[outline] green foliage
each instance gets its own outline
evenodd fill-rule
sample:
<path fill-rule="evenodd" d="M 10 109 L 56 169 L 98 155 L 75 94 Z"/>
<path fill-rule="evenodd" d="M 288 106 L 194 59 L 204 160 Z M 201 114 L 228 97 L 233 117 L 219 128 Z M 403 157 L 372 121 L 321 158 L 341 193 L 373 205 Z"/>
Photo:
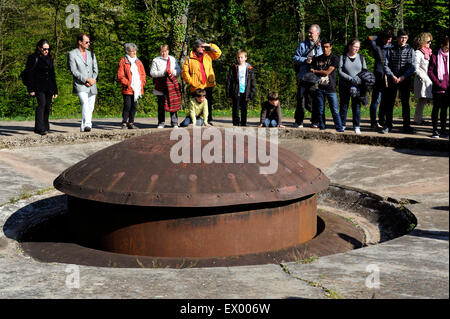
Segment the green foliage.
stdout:
<path fill-rule="evenodd" d="M 341 54 L 348 39 L 353 36 L 355 21 L 357 25 L 358 37 L 363 40 L 380 30 L 365 27 L 367 1 L 338 0 L 334 1 L 288 0 L 116 0 L 3 0 L 0 12 L 0 29 L 2 36 L 0 46 L 0 117 L 7 118 L 20 116 L 33 117 L 36 101 L 29 97 L 19 78 L 28 54 L 32 53 L 37 42 L 43 37 L 50 41 L 55 58 L 59 96 L 52 105 L 52 117 L 72 117 L 81 114 L 78 98 L 72 94 L 72 78 L 67 68 L 67 53 L 75 47 L 75 35 L 81 31 L 89 34 L 92 42 L 91 48 L 97 56 L 99 68 L 98 95 L 94 116 L 120 116 L 123 104 L 120 85 L 116 81 L 117 66 L 124 54 L 123 43 L 132 42 L 138 46 L 138 56 L 143 62 L 148 73 L 152 59 L 159 54 L 159 46 L 164 43 L 170 44 L 172 55 L 188 54 L 193 40 L 200 38 L 218 45 L 223 52 L 221 58 L 213 63 L 218 85 L 214 91 L 216 112 L 228 110 L 231 106 L 225 95 L 225 86 L 228 70 L 239 49 L 245 49 L 248 54 L 248 61 L 255 69 L 257 88 L 255 99 L 249 103 L 249 109 L 257 114 L 269 90 L 279 90 L 286 115 L 291 114 L 296 102 L 296 82 L 292 59 L 299 37 L 304 36 L 310 23 L 318 23 L 322 28 L 322 36 L 332 37 L 334 54 Z M 403 2 L 403 23 L 410 32 L 410 43 L 419 32 L 429 31 L 436 40 L 448 32 L 448 2 L 444 0 L 373 0 L 381 8 L 381 28 L 393 28 L 399 2 Z M 138 105 L 138 113 L 149 116 L 155 114 L 157 106 L 152 80 L 149 76 L 144 96 Z M 81 17 L 81 29 L 69 28 L 64 24 L 68 14 L 65 9 L 71 2 L 79 6 Z M 374 60 L 366 44 L 362 41 L 361 53 L 365 56 L 368 68 L 372 70 Z M 181 47 L 187 33 L 188 41 L 183 52 Z M 354 20 L 352 5 L 356 6 L 357 20 Z M 183 19 L 188 11 L 188 23 Z"/>
<path fill-rule="evenodd" d="M 175 56 L 178 58 L 183 48 L 186 44 L 183 45 L 183 41 L 185 40 L 186 28 L 187 27 L 183 22 L 183 16 L 188 13 L 187 9 L 189 8 L 190 0 L 174 0 L 170 2 L 170 30 L 169 43 L 173 53 L 175 53 Z"/>

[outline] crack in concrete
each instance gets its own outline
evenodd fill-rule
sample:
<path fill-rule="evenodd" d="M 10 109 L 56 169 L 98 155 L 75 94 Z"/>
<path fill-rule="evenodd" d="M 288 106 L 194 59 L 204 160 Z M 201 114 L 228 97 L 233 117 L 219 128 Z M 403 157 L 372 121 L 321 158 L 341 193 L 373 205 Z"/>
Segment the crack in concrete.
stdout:
<path fill-rule="evenodd" d="M 280 266 L 283 272 L 284 272 L 293 278 L 300 280 L 304 282 L 310 286 L 316 288 L 320 288 L 324 293 L 326 297 L 333 299 L 344 299 L 339 293 L 333 290 L 322 285 L 321 283 L 302 278 L 299 276 L 292 274 L 287 265 L 280 263 Z"/>

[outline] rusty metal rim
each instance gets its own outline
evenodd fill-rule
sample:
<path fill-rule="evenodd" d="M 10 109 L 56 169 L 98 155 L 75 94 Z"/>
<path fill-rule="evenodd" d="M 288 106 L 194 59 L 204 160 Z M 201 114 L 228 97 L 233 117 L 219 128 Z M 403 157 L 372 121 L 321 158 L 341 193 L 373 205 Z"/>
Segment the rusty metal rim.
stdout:
<path fill-rule="evenodd" d="M 75 264 L 98 267 L 137 268 L 188 268 L 221 267 L 266 264 L 297 261 L 313 256 L 320 257 L 347 251 L 361 247 L 357 246 L 350 247 L 348 242 L 336 235 L 342 234 L 362 242 L 364 237 L 354 225 L 343 218 L 325 211 L 318 211 L 318 224 L 322 227 L 314 238 L 306 243 L 280 250 L 261 253 L 219 258 L 183 258 L 155 257 L 128 255 L 102 251 L 66 242 L 21 242 L 21 246 L 26 254 L 42 262 L 51 262 Z"/>
<path fill-rule="evenodd" d="M 108 203 L 141 206 L 156 206 L 169 206 L 178 203 L 176 207 L 216 207 L 223 206 L 225 202 L 233 203 L 233 205 L 284 201 L 305 197 L 319 192 L 327 188 L 329 181 L 327 177 L 319 170 L 319 174 L 313 179 L 309 183 L 307 188 L 296 185 L 278 188 L 273 188 L 269 191 L 245 191 L 241 193 L 222 193 L 218 194 L 196 193 L 160 193 L 130 192 L 101 191 L 87 186 L 81 187 L 65 182 L 62 173 L 54 182 L 54 187 L 70 196 L 89 200 L 92 200 L 92 194 L 96 194 L 95 199 L 97 201 Z"/>
<path fill-rule="evenodd" d="M 68 209 L 68 226 L 75 241 L 90 247 L 108 251 L 133 255 L 171 257 L 216 257 L 233 256 L 282 249 L 310 240 L 315 236 L 317 228 L 316 222 L 317 216 L 316 208 L 317 202 L 317 196 L 315 195 L 304 200 L 298 201 L 292 201 L 287 205 L 271 207 L 254 207 L 250 210 L 243 209 L 238 212 L 230 212 L 222 211 L 218 214 L 209 214 L 197 216 L 187 216 L 198 211 L 198 208 L 185 211 L 186 216 L 179 218 L 171 216 L 164 218 L 154 218 L 155 214 L 166 215 L 157 209 L 154 214 L 148 214 L 145 208 L 141 213 L 135 210 L 125 211 L 123 205 L 114 210 L 98 205 L 93 206 L 84 200 L 70 198 Z"/>

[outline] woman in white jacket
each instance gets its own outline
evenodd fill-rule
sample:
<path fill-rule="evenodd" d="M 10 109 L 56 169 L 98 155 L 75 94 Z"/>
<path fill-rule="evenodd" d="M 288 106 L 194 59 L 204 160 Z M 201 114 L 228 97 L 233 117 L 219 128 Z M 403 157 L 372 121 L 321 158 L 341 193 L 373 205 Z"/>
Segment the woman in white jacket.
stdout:
<path fill-rule="evenodd" d="M 181 70 L 176 59 L 174 57 L 169 55 L 169 46 L 166 44 L 160 46 L 160 55 L 154 59 L 153 58 L 150 74 L 153 79 L 154 83 L 154 89 L 153 93 L 157 96 L 158 100 L 158 128 L 164 128 L 165 122 L 165 104 L 167 92 L 166 83 L 166 77 L 170 74 L 176 77 L 181 73 Z M 171 120 L 171 127 L 178 127 L 178 119 L 177 112 L 170 112 Z"/>
<path fill-rule="evenodd" d="M 430 47 L 432 40 L 432 36 L 429 32 L 420 33 L 416 39 L 418 50 L 416 50 L 416 67 L 414 83 L 414 95 L 417 101 L 414 117 L 415 124 L 424 124 L 423 117 L 423 113 L 424 107 L 426 103 L 431 102 L 432 98 L 432 82 L 428 75 L 428 67 L 432 51 Z"/>

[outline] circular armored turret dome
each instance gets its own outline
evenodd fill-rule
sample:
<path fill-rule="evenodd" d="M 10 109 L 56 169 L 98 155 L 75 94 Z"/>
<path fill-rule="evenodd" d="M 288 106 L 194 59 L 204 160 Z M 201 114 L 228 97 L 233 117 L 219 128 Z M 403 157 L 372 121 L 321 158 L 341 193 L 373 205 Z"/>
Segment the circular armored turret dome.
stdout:
<path fill-rule="evenodd" d="M 238 256 L 276 251 L 295 246 L 313 238 L 317 232 L 317 193 L 329 187 L 329 180 L 322 172 L 295 154 L 278 146 L 276 131 L 263 129 L 240 131 L 214 128 L 196 129 L 167 130 L 129 139 L 99 151 L 64 171 L 54 182 L 55 187 L 68 195 L 69 229 L 73 236 L 81 245 L 116 253 L 161 257 L 204 258 Z"/>
<path fill-rule="evenodd" d="M 54 185 L 57 189 L 73 197 L 107 203 L 142 206 L 190 207 L 210 207 L 260 203 L 291 200 L 311 195 L 327 188 L 329 181 L 321 171 L 297 155 L 270 142 L 270 135 L 264 140 L 258 139 L 258 135 L 241 135 L 231 130 L 214 128 L 209 130 L 192 130 L 180 129 L 160 132 L 130 139 L 106 148 L 92 155 L 66 170 L 55 180 Z"/>

